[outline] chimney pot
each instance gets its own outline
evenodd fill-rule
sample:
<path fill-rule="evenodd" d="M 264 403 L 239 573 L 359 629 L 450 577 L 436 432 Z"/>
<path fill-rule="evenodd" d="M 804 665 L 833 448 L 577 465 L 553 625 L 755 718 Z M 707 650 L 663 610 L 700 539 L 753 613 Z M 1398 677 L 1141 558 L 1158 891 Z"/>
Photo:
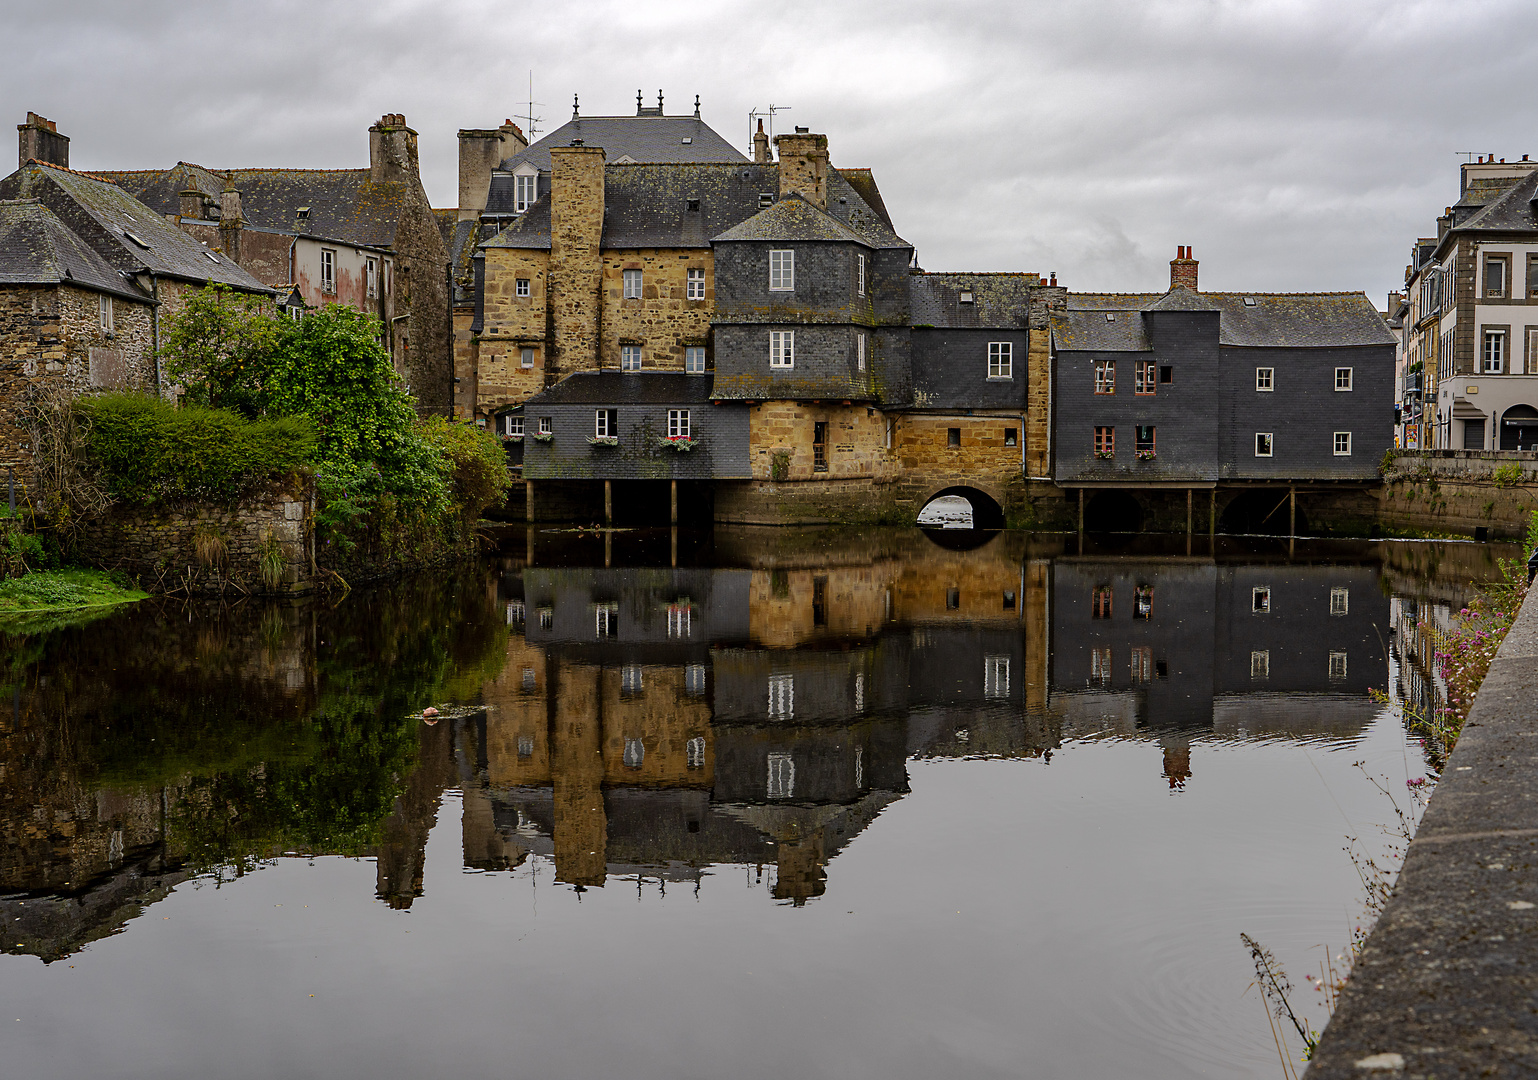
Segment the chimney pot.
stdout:
<path fill-rule="evenodd" d="M 18 125 L 18 167 L 25 166 L 27 162 L 34 159 L 65 168 L 69 168 L 69 138 L 59 134 L 55 123 L 29 110 L 23 124 Z"/>
<path fill-rule="evenodd" d="M 1198 291 L 1198 262 L 1191 257 L 1192 251 L 1191 246 L 1177 246 L 1177 258 L 1170 263 L 1170 290 L 1183 286 L 1193 291 Z"/>

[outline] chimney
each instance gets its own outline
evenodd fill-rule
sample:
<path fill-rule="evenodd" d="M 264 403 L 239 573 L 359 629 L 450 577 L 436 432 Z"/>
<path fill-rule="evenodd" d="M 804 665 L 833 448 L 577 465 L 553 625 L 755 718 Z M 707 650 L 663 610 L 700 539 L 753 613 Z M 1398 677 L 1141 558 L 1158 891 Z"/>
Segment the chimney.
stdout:
<path fill-rule="evenodd" d="M 764 130 L 763 120 L 759 118 L 757 130 L 753 137 L 753 155 L 755 163 L 766 164 L 771 163 L 769 139 Z"/>
<path fill-rule="evenodd" d="M 179 191 L 179 208 L 178 213 L 180 218 L 192 220 L 198 220 L 202 219 L 203 195 L 200 190 L 190 188 Z"/>
<path fill-rule="evenodd" d="M 403 114 L 384 114 L 378 123 L 370 127 L 370 180 L 375 183 L 419 180 L 417 133 L 408 127 Z"/>
<path fill-rule="evenodd" d="M 602 278 L 601 247 L 605 206 L 605 151 L 600 147 L 587 147 L 574 139 L 571 146 L 551 148 L 550 231 L 549 282 L 553 327 L 553 357 L 546 357 L 546 379 L 552 381 L 561 374 L 600 366 L 599 324 Z"/>
<path fill-rule="evenodd" d="M 245 222 L 243 217 L 241 192 L 234 188 L 231 182 L 222 190 L 219 203 L 219 226 L 221 246 L 226 254 L 239 265 L 241 261 L 241 237 Z"/>
<path fill-rule="evenodd" d="M 1177 250 L 1177 258 L 1170 262 L 1170 290 L 1183 286 L 1193 291 L 1198 290 L 1198 262 L 1191 257 L 1191 247 L 1181 245 Z"/>
<path fill-rule="evenodd" d="M 460 129 L 459 134 L 459 173 L 458 220 L 477 220 L 487 203 L 491 173 L 505 160 L 521 152 L 528 144 L 520 128 L 509 119 L 496 129 Z"/>
<path fill-rule="evenodd" d="M 774 140 L 779 162 L 779 197 L 783 199 L 793 193 L 799 194 L 809 202 L 823 210 L 827 209 L 827 177 L 829 162 L 826 135 L 812 134 L 806 129 L 798 127 L 795 134 L 776 136 Z"/>
<path fill-rule="evenodd" d="M 54 123 L 29 110 L 25 123 L 18 125 L 18 167 L 24 166 L 28 161 L 34 159 L 65 168 L 69 167 L 69 138 L 58 133 Z"/>

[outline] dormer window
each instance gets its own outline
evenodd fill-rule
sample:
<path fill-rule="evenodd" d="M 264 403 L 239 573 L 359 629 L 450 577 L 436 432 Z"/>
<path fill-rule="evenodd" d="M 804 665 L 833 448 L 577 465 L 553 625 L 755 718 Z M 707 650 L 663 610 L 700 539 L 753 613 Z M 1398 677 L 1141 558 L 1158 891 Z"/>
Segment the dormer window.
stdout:
<path fill-rule="evenodd" d="M 959 303 L 964 304 L 974 304 L 974 295 L 972 291 L 968 290 L 964 290 L 959 293 Z"/>
<path fill-rule="evenodd" d="M 537 200 L 537 172 L 531 171 L 514 176 L 514 212 L 523 213 Z"/>

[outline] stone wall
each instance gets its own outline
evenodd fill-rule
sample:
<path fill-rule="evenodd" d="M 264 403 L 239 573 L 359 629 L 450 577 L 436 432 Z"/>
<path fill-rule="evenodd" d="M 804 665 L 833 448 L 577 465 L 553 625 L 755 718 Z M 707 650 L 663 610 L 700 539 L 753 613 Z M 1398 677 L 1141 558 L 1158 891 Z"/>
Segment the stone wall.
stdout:
<path fill-rule="evenodd" d="M 998 502 L 1010 519 L 1019 517 L 1025 510 L 1021 438 L 1026 418 L 1020 413 L 1009 414 L 959 415 L 905 413 L 895 418 L 895 451 L 901 466 L 898 488 L 902 505 L 916 515 L 933 495 L 947 487 L 966 486 L 980 489 Z M 949 445 L 949 430 L 957 429 L 960 441 L 958 447 Z M 1006 445 L 1006 433 L 1013 429 L 1016 445 Z"/>
<path fill-rule="evenodd" d="M 1484 528 L 1490 537 L 1521 538 L 1532 510 L 1538 507 L 1538 452 L 1433 450 L 1397 454 L 1385 475 L 1378 506 L 1378 520 L 1382 530 L 1469 534 Z"/>
<path fill-rule="evenodd" d="M 682 371 L 685 366 L 685 347 L 709 345 L 712 306 L 715 294 L 713 254 L 709 249 L 643 249 L 604 252 L 601 291 L 602 309 L 598 367 L 620 368 L 622 344 L 641 345 L 643 368 Z M 688 269 L 704 269 L 706 299 L 688 300 L 686 294 Z M 642 298 L 623 298 L 623 271 L 640 270 L 642 274 Z"/>
<path fill-rule="evenodd" d="M 485 253 L 485 284 L 483 298 L 483 324 L 481 334 L 474 344 L 477 385 L 477 408 L 482 415 L 522 401 L 545 388 L 550 326 L 547 290 L 549 251 L 490 247 Z M 521 349 L 534 349 L 532 368 L 521 367 Z M 530 296 L 516 296 L 517 280 L 529 281 Z"/>
<path fill-rule="evenodd" d="M 604 153 L 601 147 L 573 147 L 552 148 L 550 283 L 550 315 L 552 323 L 553 371 L 568 372 L 594 367 L 598 349 L 603 265 L 601 255 L 605 192 Z"/>
<path fill-rule="evenodd" d="M 897 459 L 886 447 L 886 415 L 863 405 L 853 406 L 782 401 L 769 401 L 750 408 L 749 449 L 753 478 L 773 480 L 775 454 L 789 453 L 782 480 L 819 482 L 858 477 L 887 481 L 896 478 Z M 816 472 L 813 442 L 816 422 L 827 422 L 826 472 Z"/>
<path fill-rule="evenodd" d="M 182 590 L 199 595 L 223 592 L 297 594 L 313 589 L 312 554 L 314 493 L 308 482 L 295 487 L 281 486 L 244 499 L 241 506 L 229 508 L 211 506 L 135 509 L 119 506 L 105 518 L 88 524 L 81 533 L 74 556 L 82 562 L 104 569 L 120 569 L 138 577 L 145 588 L 156 592 Z M 282 578 L 276 588 L 268 588 L 259 565 L 264 550 L 275 543 L 283 558 Z M 200 557 L 196 548 L 201 537 L 217 537 L 225 552 L 210 565 Z"/>

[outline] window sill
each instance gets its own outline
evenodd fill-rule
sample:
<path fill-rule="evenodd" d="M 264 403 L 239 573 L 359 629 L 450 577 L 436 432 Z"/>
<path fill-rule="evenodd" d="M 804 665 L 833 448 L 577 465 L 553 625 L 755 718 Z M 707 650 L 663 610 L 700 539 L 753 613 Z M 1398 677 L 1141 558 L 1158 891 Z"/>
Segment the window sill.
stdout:
<path fill-rule="evenodd" d="M 995 376 L 991 375 L 986 377 L 986 381 L 993 382 L 1013 382 L 1013 376 Z"/>

